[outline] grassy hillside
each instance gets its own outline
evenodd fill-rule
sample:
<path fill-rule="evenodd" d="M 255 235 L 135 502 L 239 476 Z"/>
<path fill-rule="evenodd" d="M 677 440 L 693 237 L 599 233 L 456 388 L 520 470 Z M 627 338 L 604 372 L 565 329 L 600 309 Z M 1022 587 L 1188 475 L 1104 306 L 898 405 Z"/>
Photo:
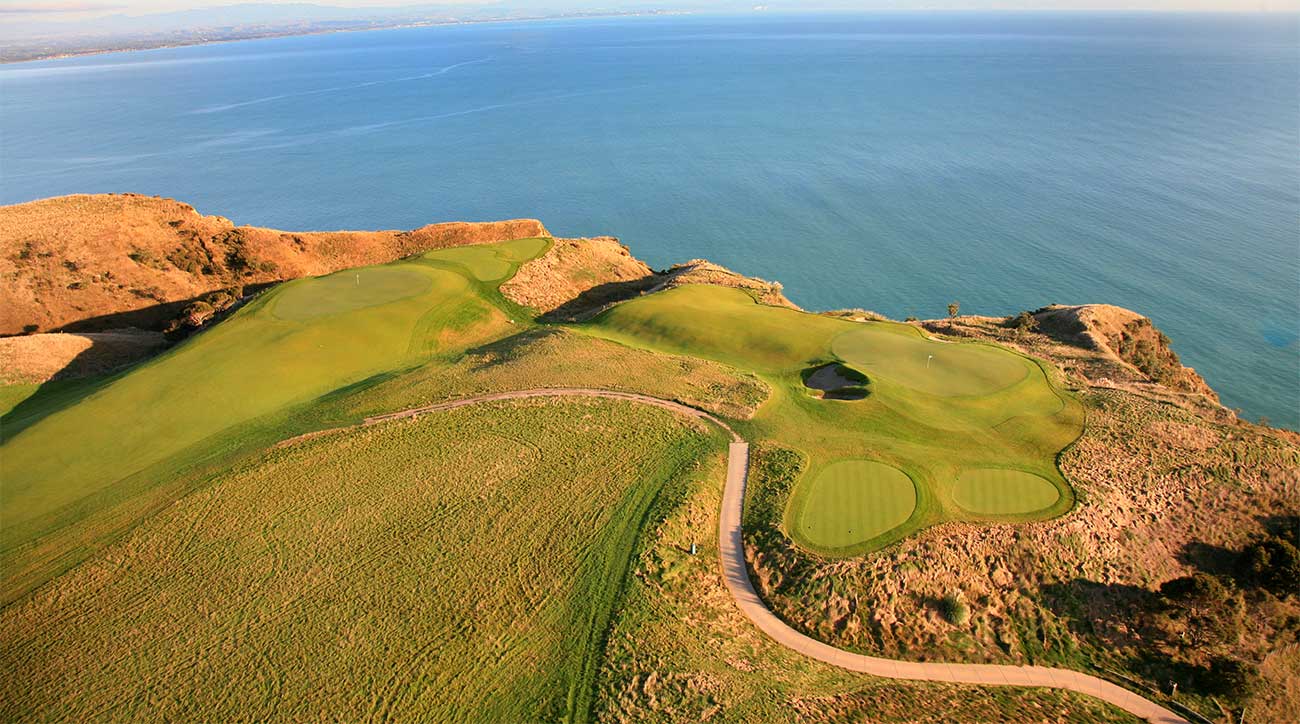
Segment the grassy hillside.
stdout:
<path fill-rule="evenodd" d="M 777 441 L 805 453 L 811 463 L 793 492 L 785 516 L 786 528 L 802 546 L 828 556 L 851 556 L 882 547 L 924 527 L 951 520 L 1016 521 L 1049 518 L 1070 509 L 1075 496 L 1055 465 L 1056 455 L 1082 431 L 1083 408 L 1057 386 L 1044 365 L 999 347 L 977 343 L 955 344 L 930 340 L 912 326 L 886 322 L 855 322 L 760 304 L 742 290 L 712 286 L 684 286 L 626 302 L 576 329 L 636 346 L 714 359 L 758 375 L 774 389 L 771 398 L 743 428 L 751 439 Z M 867 393 L 863 400 L 830 399 L 804 385 L 809 373 L 835 360 L 867 382 L 851 384 Z"/>
<path fill-rule="evenodd" d="M 584 721 L 609 619 L 622 594 L 627 565 L 650 508 L 665 487 L 680 485 L 697 456 L 723 446 L 723 437 L 657 408 L 606 401 L 529 401 L 471 407 L 314 439 L 268 453 L 157 515 L 122 542 L 0 615 L 0 658 L 8 674 L 0 685 L 0 717 L 5 720 L 134 721 L 202 720 L 493 721 Z"/>
<path fill-rule="evenodd" d="M 8 602 L 78 559 L 84 548 L 112 535 L 178 494 L 167 485 L 183 465 L 199 460 L 225 443 L 217 438 L 246 434 L 235 427 L 382 374 L 417 366 L 436 356 L 452 357 L 470 346 L 516 331 L 511 308 L 494 289 L 520 263 L 546 250 L 546 239 L 524 239 L 495 245 L 436 251 L 404 261 L 291 282 L 258 297 L 225 322 L 153 360 L 99 386 L 69 407 L 51 410 L 37 400 L 19 405 L 5 417 L 3 444 L 6 472 L 0 499 L 6 522 L 0 537 L 4 566 L 1 600 Z"/>

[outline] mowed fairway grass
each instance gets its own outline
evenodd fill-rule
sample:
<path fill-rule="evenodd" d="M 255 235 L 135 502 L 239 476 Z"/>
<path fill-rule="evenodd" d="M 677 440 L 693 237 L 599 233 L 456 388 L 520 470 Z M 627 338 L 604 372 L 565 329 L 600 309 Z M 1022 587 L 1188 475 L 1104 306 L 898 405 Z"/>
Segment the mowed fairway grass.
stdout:
<path fill-rule="evenodd" d="M 705 455 L 719 456 L 726 445 L 723 433 L 657 408 L 615 400 L 554 400 L 488 403 L 308 439 L 252 460 L 151 518 L 97 556 L 0 612 L 1 718 L 5 721 L 401 721 L 480 722 L 585 721 L 612 614 L 618 606 L 640 534 Z"/>
<path fill-rule="evenodd" d="M 736 423 L 749 440 L 771 440 L 796 448 L 809 458 L 808 470 L 791 495 L 784 526 L 798 543 L 827 556 L 855 555 L 881 547 L 923 527 L 948 520 L 1024 520 L 1057 516 L 1073 506 L 1073 494 L 1055 465 L 1056 455 L 1082 432 L 1083 412 L 1078 402 L 1058 388 L 1045 366 L 1006 349 L 979 343 L 947 343 L 929 339 L 913 326 L 887 322 L 860 323 L 758 304 L 742 290 L 712 286 L 684 286 L 622 303 L 576 329 L 634 346 L 713 359 L 756 374 L 772 386 L 772 396 L 753 419 Z M 866 375 L 869 394 L 862 400 L 825 400 L 803 386 L 805 372 L 828 362 L 841 362 Z M 977 471 L 1013 467 L 1041 482 L 1034 495 L 1008 494 L 1006 483 Z"/>
<path fill-rule="evenodd" d="M 159 357 L 101 385 L 72 405 L 43 407 L 32 398 L 15 407 L 3 420 L 4 485 L 0 487 L 0 563 L 3 567 L 0 603 L 8 602 L 79 561 L 98 546 L 185 492 L 175 487 L 178 470 L 237 446 L 247 424 L 366 380 L 462 353 L 465 348 L 514 333 L 528 317 L 501 299 L 495 287 L 523 262 L 547 250 L 549 239 L 524 239 L 504 243 L 436 251 L 403 261 L 288 282 L 252 300 L 231 317 Z"/>

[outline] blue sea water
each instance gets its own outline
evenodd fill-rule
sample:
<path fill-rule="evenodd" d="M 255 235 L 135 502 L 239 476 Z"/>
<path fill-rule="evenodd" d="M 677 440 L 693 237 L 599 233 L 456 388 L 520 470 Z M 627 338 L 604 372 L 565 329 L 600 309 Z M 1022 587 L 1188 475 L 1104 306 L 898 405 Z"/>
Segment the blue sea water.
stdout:
<path fill-rule="evenodd" d="M 785 284 L 790 297 L 807 308 L 867 307 L 892 316 L 938 317 L 953 299 L 968 313 L 1005 314 L 1050 303 L 1108 302 L 1149 314 L 1231 406 L 1300 428 L 1300 26 L 1295 15 L 909 14 L 624 18 L 434 27 L 264 40 L 0 66 L 0 201 L 11 203 L 64 193 L 129 191 L 172 196 L 243 223 L 292 229 L 407 228 L 438 220 L 539 217 L 558 235 L 616 234 L 656 267 L 699 256 Z"/>

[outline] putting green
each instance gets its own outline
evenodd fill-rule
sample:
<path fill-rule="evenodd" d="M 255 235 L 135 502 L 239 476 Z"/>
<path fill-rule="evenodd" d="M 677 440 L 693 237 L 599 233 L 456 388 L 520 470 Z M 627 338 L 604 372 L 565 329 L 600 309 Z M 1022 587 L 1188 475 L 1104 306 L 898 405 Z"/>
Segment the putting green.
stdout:
<path fill-rule="evenodd" d="M 915 487 L 910 478 L 900 470 L 880 462 L 861 460 L 848 460 L 834 463 L 823 469 L 812 482 L 799 516 L 800 533 L 811 543 L 829 549 L 842 548 L 858 544 L 888 532 L 906 522 L 916 507 L 917 498 Z"/>
<path fill-rule="evenodd" d="M 847 332 L 836 337 L 832 344 L 833 352 L 848 362 L 868 372 L 869 376 L 889 379 L 911 389 L 943 397 L 988 395 L 1016 384 L 1031 372 L 1032 363 L 1008 351 L 984 345 L 943 343 L 925 339 L 911 328 L 874 325 Z"/>
<path fill-rule="evenodd" d="M 952 490 L 953 500 L 963 509 L 977 514 L 1008 515 L 1032 513 L 1046 509 L 1055 504 L 1060 499 L 1060 493 L 1056 486 L 1040 476 L 1017 470 L 993 468 L 966 469 L 961 472 Z"/>
<path fill-rule="evenodd" d="M 304 321 L 392 302 L 423 294 L 431 288 L 432 282 L 428 275 L 414 270 L 389 267 L 368 267 L 343 271 L 303 283 L 289 285 L 277 296 L 272 310 L 275 317 L 292 321 Z"/>

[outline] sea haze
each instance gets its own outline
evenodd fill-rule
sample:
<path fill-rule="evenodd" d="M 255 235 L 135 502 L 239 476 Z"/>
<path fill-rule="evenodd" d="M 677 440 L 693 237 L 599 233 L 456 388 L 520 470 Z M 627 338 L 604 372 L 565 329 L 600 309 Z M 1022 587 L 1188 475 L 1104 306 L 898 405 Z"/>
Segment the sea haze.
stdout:
<path fill-rule="evenodd" d="M 560 235 L 615 234 L 656 267 L 699 256 L 785 284 L 790 297 L 807 308 L 867 307 L 896 318 L 940 316 L 953 299 L 968 313 L 1002 315 L 1050 303 L 1108 302 L 1150 315 L 1230 406 L 1300 428 L 1300 28 L 1294 15 L 915 14 L 756 16 L 635 18 L 433 27 L 266 40 L 18 64 L 0 68 L 0 170 L 5 204 L 72 192 L 134 192 L 172 196 L 243 223 L 292 229 L 411 227 L 438 220 L 538 217 Z"/>

